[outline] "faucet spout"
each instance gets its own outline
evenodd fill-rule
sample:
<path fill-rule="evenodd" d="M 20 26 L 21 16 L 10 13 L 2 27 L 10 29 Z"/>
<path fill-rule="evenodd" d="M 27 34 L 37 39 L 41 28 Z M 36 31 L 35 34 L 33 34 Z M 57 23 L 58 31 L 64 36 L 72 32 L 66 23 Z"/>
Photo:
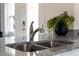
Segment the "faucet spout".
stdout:
<path fill-rule="evenodd" d="M 43 33 L 45 31 L 41 28 L 37 28 L 31 35 L 30 38 L 30 42 L 33 42 L 34 37 L 37 32 L 40 31 L 38 32 Z"/>
<path fill-rule="evenodd" d="M 42 33 L 44 32 L 43 28 L 37 28 L 34 32 L 33 29 L 33 22 L 32 20 L 30 27 L 30 33 L 29 34 L 30 42 L 33 42 L 34 40 L 34 36 L 39 30 L 41 34 Z"/>

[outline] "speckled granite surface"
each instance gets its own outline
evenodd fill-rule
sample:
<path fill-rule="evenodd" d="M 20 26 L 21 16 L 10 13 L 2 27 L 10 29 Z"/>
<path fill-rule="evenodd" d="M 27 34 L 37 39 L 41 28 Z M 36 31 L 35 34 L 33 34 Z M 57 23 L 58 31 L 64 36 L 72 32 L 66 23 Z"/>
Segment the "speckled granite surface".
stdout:
<path fill-rule="evenodd" d="M 32 55 L 35 55 L 35 56 L 53 56 L 53 55 L 56 55 L 66 52 L 79 48 L 79 35 L 78 35 L 79 30 L 71 30 L 71 31 L 69 31 L 69 33 L 66 36 L 63 36 L 63 37 L 62 36 L 61 37 L 60 36 L 56 36 L 54 40 L 62 40 L 62 41 L 73 41 L 74 43 L 73 44 L 64 45 L 59 47 L 55 47 L 55 48 L 48 48 L 48 49 L 45 49 L 40 51 L 36 51 L 36 52 L 23 52 L 23 51 L 16 50 L 12 48 L 9 48 L 9 47 L 5 46 L 5 42 L 6 40 L 15 40 L 15 38 L 14 39 L 10 37 L 4 37 L 4 38 L 0 38 L 0 42 L 2 42 L 0 43 L 0 56 L 29 56 L 30 55 L 32 56 Z M 5 39 L 7 39 L 5 40 Z"/>

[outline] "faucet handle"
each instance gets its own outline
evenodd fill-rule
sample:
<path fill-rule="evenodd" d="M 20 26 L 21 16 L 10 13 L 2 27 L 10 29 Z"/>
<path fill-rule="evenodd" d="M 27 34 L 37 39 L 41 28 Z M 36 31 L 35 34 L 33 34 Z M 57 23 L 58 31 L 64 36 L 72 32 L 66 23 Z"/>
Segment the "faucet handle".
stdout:
<path fill-rule="evenodd" d="M 31 26 L 34 22 L 33 20 L 31 23 Z"/>
<path fill-rule="evenodd" d="M 32 21 L 30 27 L 30 34 L 33 33 L 33 25 L 34 21 Z"/>
<path fill-rule="evenodd" d="M 43 28 L 39 28 L 41 33 L 45 32 L 44 31 L 44 29 Z"/>

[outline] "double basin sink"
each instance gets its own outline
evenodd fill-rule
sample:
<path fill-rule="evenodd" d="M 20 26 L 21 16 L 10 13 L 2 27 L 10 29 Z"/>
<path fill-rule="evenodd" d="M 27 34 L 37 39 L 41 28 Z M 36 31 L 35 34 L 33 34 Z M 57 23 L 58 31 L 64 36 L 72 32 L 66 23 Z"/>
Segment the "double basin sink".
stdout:
<path fill-rule="evenodd" d="M 58 47 L 63 46 L 68 44 L 72 44 L 74 42 L 67 42 L 58 40 L 56 41 L 51 41 L 45 40 L 47 41 L 43 41 L 33 42 L 26 42 L 14 43 L 4 45 L 7 46 L 11 48 L 13 48 L 20 51 L 31 52 L 33 52 L 43 50 L 45 49 Z"/>

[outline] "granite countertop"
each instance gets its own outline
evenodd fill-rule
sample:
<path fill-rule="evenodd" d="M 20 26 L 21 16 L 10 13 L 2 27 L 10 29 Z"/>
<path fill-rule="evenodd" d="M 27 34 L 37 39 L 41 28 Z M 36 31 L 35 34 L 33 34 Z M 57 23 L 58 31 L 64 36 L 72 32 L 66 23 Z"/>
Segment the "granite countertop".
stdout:
<path fill-rule="evenodd" d="M 51 56 L 60 54 L 66 52 L 76 49 L 78 49 L 79 47 L 79 35 L 78 34 L 79 30 L 70 30 L 67 35 L 62 37 L 63 36 L 56 36 L 54 40 L 60 40 L 64 41 L 62 40 L 66 41 L 70 41 L 75 42 L 73 44 L 65 45 L 64 45 L 60 47 L 50 48 L 38 51 L 34 52 L 25 52 L 17 50 L 14 49 L 9 47 L 5 46 L 6 43 L 4 42 L 10 39 L 11 40 L 15 40 L 15 38 L 13 37 L 6 37 L 0 38 L 0 43 L 1 41 L 0 48 L 0 55 L 3 56 L 15 56 L 13 55 L 18 56 L 26 56 L 30 55 L 33 56 L 31 55 L 40 56 Z"/>

